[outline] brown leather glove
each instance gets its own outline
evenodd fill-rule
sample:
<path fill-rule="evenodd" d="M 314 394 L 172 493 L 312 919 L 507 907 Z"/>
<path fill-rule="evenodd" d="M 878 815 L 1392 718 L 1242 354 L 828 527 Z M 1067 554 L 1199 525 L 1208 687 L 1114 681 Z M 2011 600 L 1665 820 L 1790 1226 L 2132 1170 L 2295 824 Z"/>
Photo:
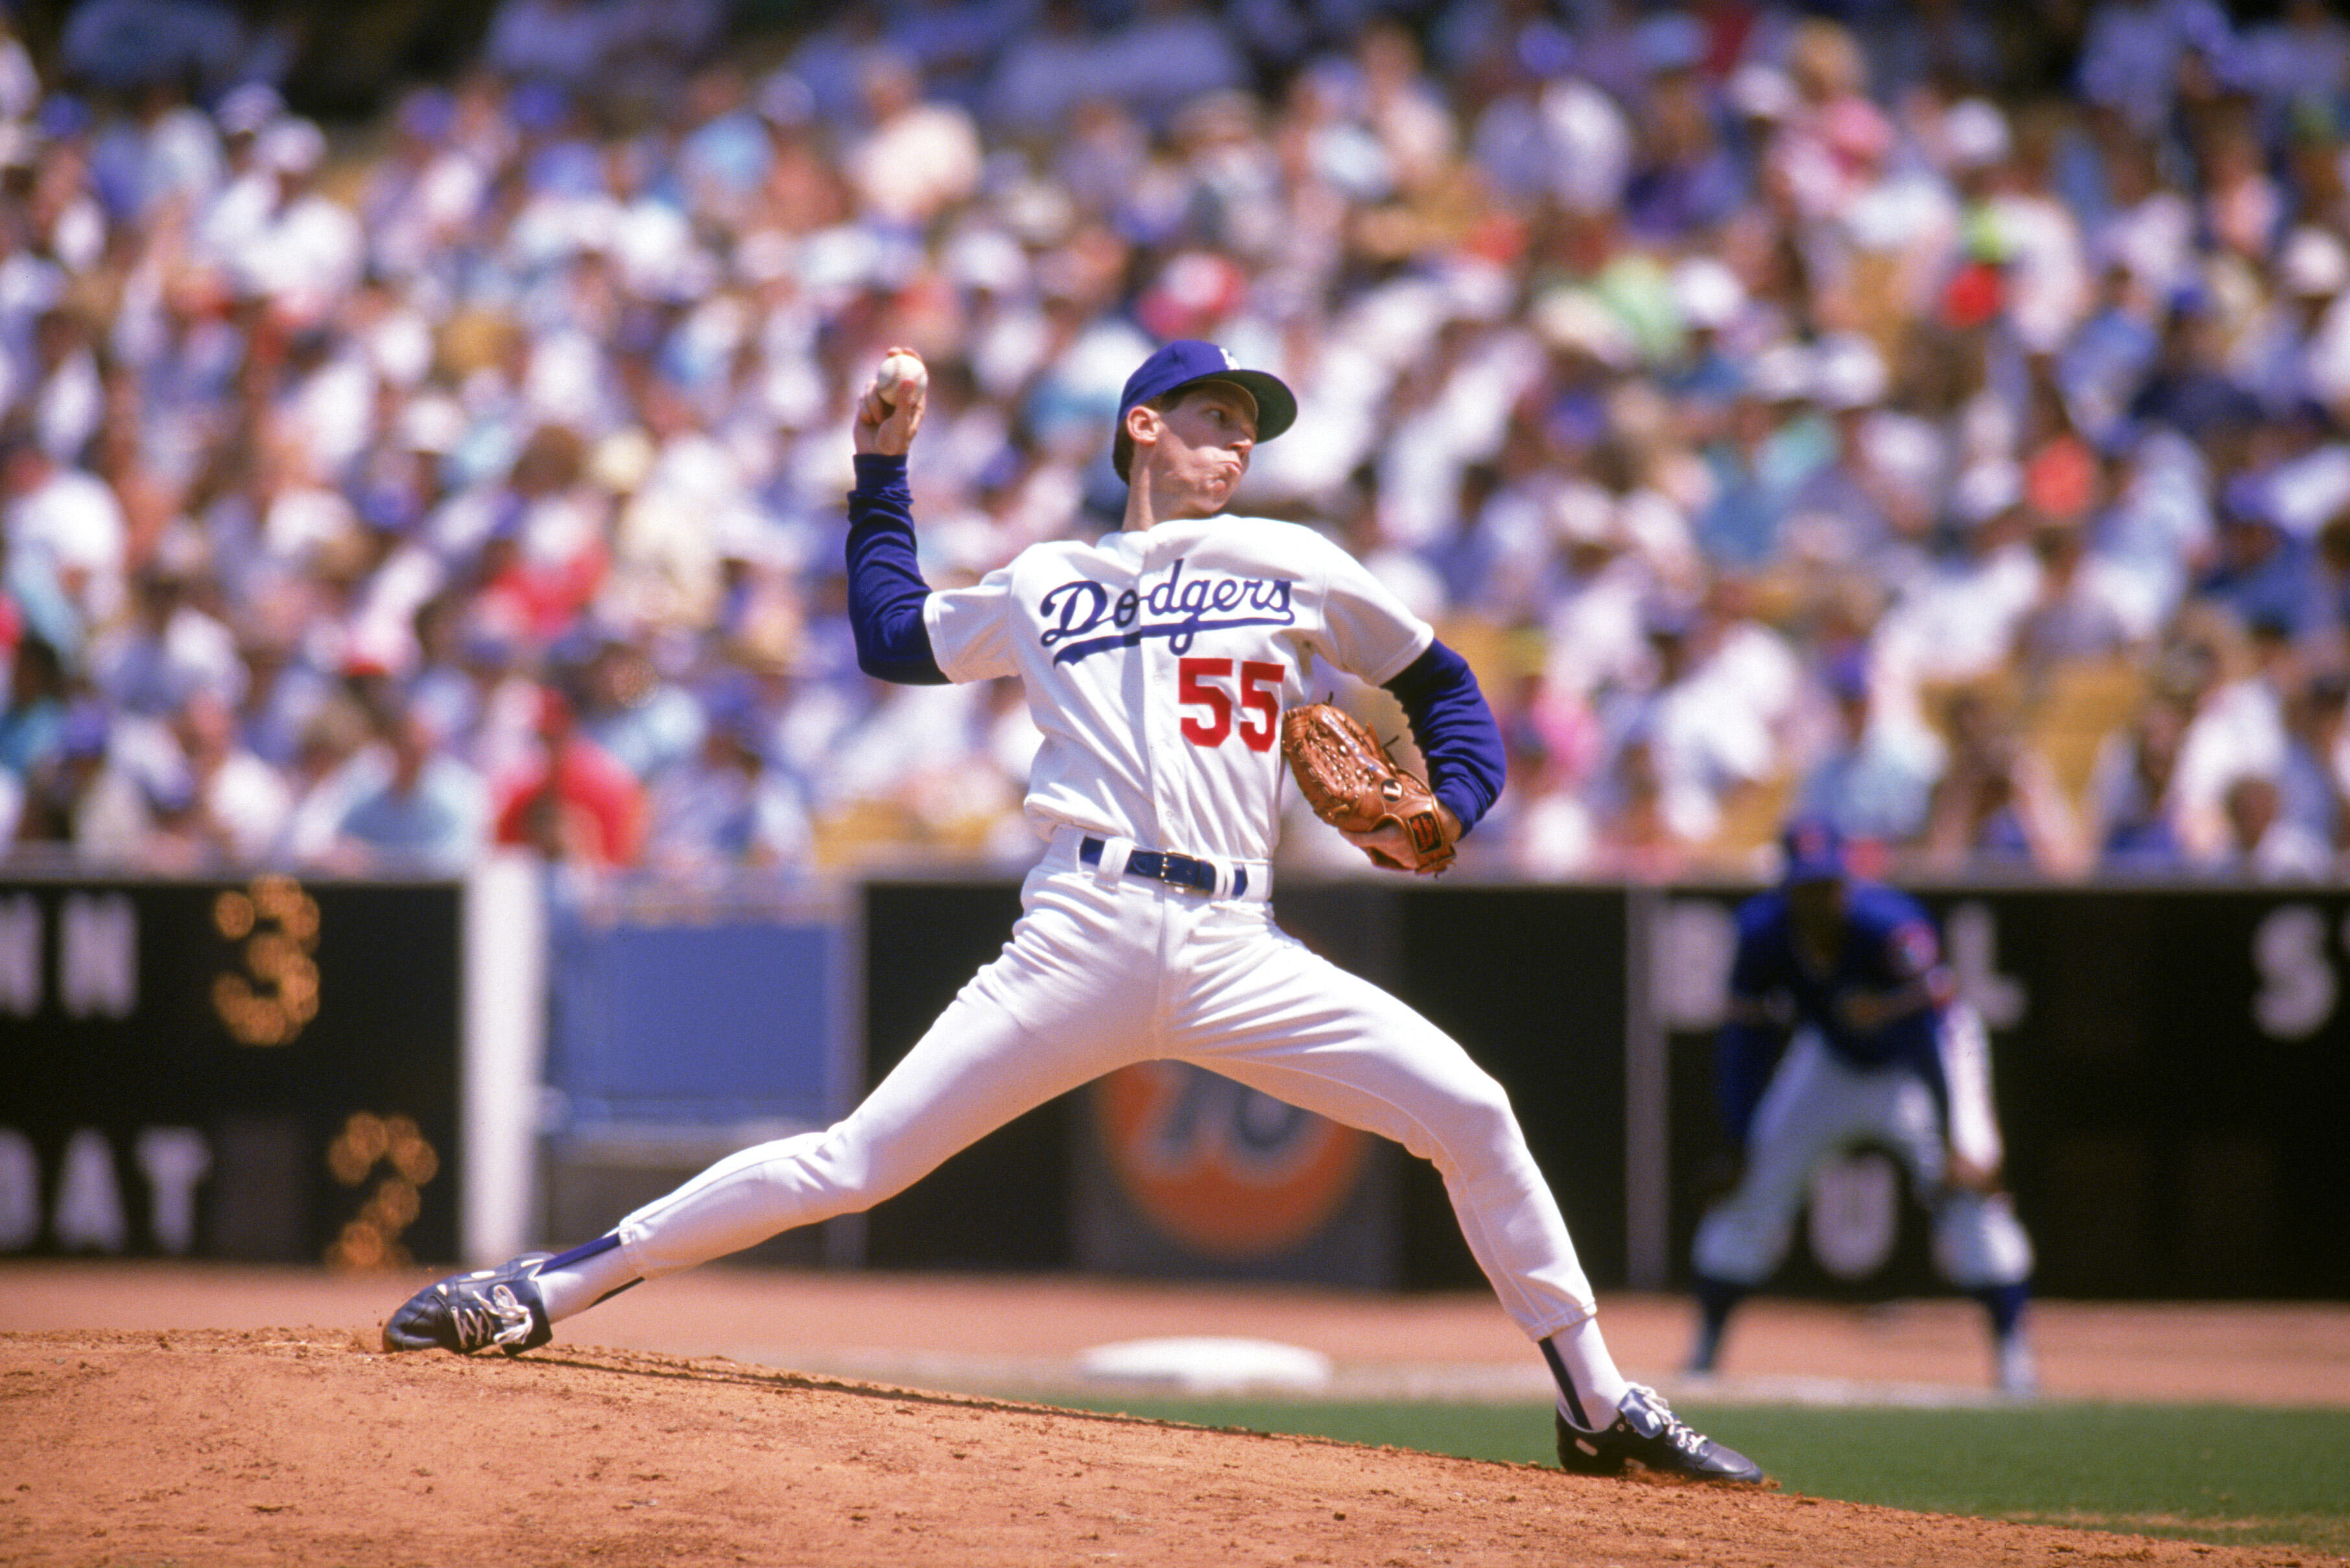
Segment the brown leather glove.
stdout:
<path fill-rule="evenodd" d="M 1291 708 L 1282 716 L 1282 751 L 1307 802 L 1321 819 L 1354 837 L 1392 826 L 1399 833 L 1381 836 L 1393 849 L 1356 840 L 1377 865 L 1430 876 L 1449 867 L 1455 852 L 1443 811 L 1426 782 L 1397 767 L 1385 748 L 1367 728 L 1342 709 L 1326 702 Z"/>

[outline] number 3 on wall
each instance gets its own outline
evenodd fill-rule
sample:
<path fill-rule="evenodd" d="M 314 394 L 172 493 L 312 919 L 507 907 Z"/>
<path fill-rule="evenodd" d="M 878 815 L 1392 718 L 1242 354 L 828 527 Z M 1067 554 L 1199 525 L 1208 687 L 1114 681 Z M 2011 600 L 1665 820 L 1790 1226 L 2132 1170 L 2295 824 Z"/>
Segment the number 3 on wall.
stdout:
<path fill-rule="evenodd" d="M 1182 736 L 1195 745 L 1212 747 L 1222 744 L 1235 729 L 1235 701 L 1222 685 L 1210 682 L 1232 680 L 1234 661 L 1225 658 L 1185 657 L 1179 660 L 1179 687 L 1182 707 L 1207 709 L 1205 719 L 1187 712 L 1180 724 Z M 1243 742 L 1253 751 L 1269 752 L 1276 737 L 1280 708 L 1277 694 L 1285 674 L 1285 666 L 1273 661 L 1243 661 L 1239 665 L 1237 729 Z"/>

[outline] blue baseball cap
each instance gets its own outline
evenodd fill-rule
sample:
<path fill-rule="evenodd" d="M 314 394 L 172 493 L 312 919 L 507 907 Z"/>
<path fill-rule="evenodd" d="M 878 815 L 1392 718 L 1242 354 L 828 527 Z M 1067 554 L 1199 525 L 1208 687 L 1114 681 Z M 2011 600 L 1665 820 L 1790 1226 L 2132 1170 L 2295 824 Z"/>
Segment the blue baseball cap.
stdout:
<path fill-rule="evenodd" d="M 1246 389 L 1257 404 L 1257 443 L 1275 439 L 1294 423 L 1297 410 L 1295 395 L 1280 379 L 1266 372 L 1243 369 L 1229 351 L 1214 344 L 1194 339 L 1177 339 L 1158 349 L 1134 371 L 1124 386 L 1118 418 L 1119 429 L 1134 407 L 1204 380 L 1224 380 Z"/>
<path fill-rule="evenodd" d="M 1785 884 L 1840 880 L 1847 874 L 1843 835 L 1828 818 L 1817 815 L 1803 815 L 1790 821 L 1783 833 L 1782 844 L 1784 856 L 1783 880 Z"/>

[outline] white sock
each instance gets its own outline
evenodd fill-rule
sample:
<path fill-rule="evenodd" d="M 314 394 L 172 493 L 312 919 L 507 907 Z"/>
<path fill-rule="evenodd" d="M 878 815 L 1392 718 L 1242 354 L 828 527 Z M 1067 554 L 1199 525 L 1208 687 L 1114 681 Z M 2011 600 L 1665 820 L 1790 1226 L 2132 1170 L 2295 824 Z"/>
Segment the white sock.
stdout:
<path fill-rule="evenodd" d="M 1594 1315 L 1544 1341 L 1555 1375 L 1562 1380 L 1557 1407 L 1569 1425 L 1586 1431 L 1602 1430 L 1613 1423 L 1619 1405 L 1631 1386 L 1615 1366 Z"/>
<path fill-rule="evenodd" d="M 596 1252 L 581 1247 L 544 1265 L 535 1278 L 550 1322 L 558 1321 L 584 1311 L 639 1277 L 628 1263 L 621 1249 L 616 1245 Z"/>

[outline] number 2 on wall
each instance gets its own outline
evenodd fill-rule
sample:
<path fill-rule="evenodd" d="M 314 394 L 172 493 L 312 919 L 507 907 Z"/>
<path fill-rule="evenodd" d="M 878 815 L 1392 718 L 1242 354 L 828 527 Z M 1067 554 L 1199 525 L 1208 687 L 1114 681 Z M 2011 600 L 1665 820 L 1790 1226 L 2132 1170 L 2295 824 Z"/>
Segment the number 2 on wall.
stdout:
<path fill-rule="evenodd" d="M 1223 686 L 1211 682 L 1232 680 L 1234 661 L 1225 658 L 1185 657 L 1179 660 L 1179 687 L 1182 707 L 1207 709 L 1206 718 L 1187 712 L 1180 723 L 1181 735 L 1194 744 L 1209 748 L 1222 744 L 1235 728 L 1235 701 Z M 1263 753 L 1273 748 L 1280 712 L 1277 692 L 1285 675 L 1285 666 L 1273 661 L 1241 661 L 1238 685 L 1238 733 L 1249 749 Z"/>

